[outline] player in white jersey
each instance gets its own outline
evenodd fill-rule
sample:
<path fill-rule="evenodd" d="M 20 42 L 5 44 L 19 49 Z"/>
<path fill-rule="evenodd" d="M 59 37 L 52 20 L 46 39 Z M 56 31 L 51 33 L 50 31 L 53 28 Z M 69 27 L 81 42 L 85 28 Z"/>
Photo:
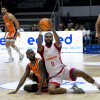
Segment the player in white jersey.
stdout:
<path fill-rule="evenodd" d="M 80 88 L 79 88 L 75 85 L 70 89 L 61 88 L 60 86 L 63 80 L 70 80 L 75 81 L 77 77 L 81 77 L 87 81 L 88 82 L 95 85 L 99 90 L 100 88 L 100 84 L 99 84 L 89 75 L 82 71 L 75 68 L 70 68 L 63 64 L 61 60 L 61 49 L 62 45 L 61 44 L 60 39 L 53 26 L 53 24 L 51 20 L 49 20 L 49 24 L 53 33 L 53 35 L 51 33 L 46 33 L 44 37 L 45 45 L 46 46 L 42 45 L 42 30 L 41 30 L 39 26 L 39 28 L 40 34 L 39 32 L 37 47 L 38 45 L 38 50 L 37 50 L 38 52 L 41 56 L 45 63 L 46 69 L 48 73 L 49 77 L 49 79 L 48 92 L 52 94 L 62 94 L 67 92 L 70 93 L 70 92 L 77 93 L 86 93 Z M 53 36 L 54 36 L 56 42 L 54 44 L 52 43 L 53 39 Z"/>

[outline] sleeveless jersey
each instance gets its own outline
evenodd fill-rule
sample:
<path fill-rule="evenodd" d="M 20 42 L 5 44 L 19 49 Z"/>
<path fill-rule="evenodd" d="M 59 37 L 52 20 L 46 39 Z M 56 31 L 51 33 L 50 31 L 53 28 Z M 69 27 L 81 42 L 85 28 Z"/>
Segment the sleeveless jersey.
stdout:
<path fill-rule="evenodd" d="M 3 19 L 10 33 L 11 32 L 16 30 L 16 28 L 14 22 L 13 22 L 9 19 L 8 18 L 9 13 L 7 13 L 7 15 L 3 17 Z"/>
<path fill-rule="evenodd" d="M 43 51 L 39 52 L 38 50 L 38 52 L 41 56 L 42 58 L 45 62 L 46 69 L 48 73 L 49 77 L 49 78 L 55 76 L 60 73 L 63 69 L 64 66 L 66 66 L 62 63 L 61 58 L 61 48 L 56 47 L 55 42 L 54 45 L 53 43 L 51 47 L 43 46 Z"/>
<path fill-rule="evenodd" d="M 40 71 L 38 67 L 38 62 L 39 58 L 36 58 L 36 61 L 34 65 L 32 65 L 31 61 L 30 64 L 30 68 L 34 73 L 37 77 L 39 82 L 38 85 L 39 87 L 41 78 L 40 74 Z M 48 86 L 46 84 L 46 80 L 43 85 L 44 86 Z"/>

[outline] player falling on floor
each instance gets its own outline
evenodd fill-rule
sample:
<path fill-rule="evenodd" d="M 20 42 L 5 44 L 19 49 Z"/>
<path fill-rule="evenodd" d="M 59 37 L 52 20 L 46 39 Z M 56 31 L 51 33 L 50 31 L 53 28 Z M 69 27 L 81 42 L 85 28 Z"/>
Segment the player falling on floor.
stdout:
<path fill-rule="evenodd" d="M 7 62 L 13 62 L 14 60 L 12 56 L 11 47 L 16 50 L 19 55 L 19 62 L 18 60 L 19 63 L 23 60 L 24 56 L 25 55 L 21 54 L 20 50 L 18 48 L 15 44 L 15 39 L 16 41 L 17 36 L 20 36 L 20 31 L 19 30 L 20 28 L 18 20 L 14 17 L 14 15 L 8 12 L 7 11 L 7 7 L 6 6 L 2 6 L 1 11 L 3 15 L 3 19 L 5 23 L 5 33 L 4 40 L 6 37 L 6 45 L 5 43 L 9 56 L 9 58 Z M 7 35 L 7 31 L 9 31 L 8 33 Z"/>
<path fill-rule="evenodd" d="M 37 82 L 37 84 L 28 84 L 24 86 L 24 90 L 28 92 L 36 92 L 37 95 L 40 95 L 41 93 L 41 91 L 43 91 L 47 92 L 47 82 L 46 73 L 45 66 L 42 60 L 43 59 L 37 58 L 36 59 L 35 54 L 33 50 L 32 49 L 28 49 L 26 52 L 26 54 L 27 58 L 31 61 L 29 62 L 31 63 L 27 64 L 26 69 L 21 79 L 20 80 L 20 81 L 15 91 L 8 93 L 11 94 L 15 94 L 20 88 L 24 83 L 26 79 L 27 78 L 28 78 L 33 81 Z M 31 71 L 32 69 L 32 73 Z"/>
<path fill-rule="evenodd" d="M 48 73 L 49 77 L 48 92 L 52 94 L 62 94 L 67 92 L 70 93 L 85 93 L 85 91 L 84 91 L 80 88 L 79 88 L 75 85 L 70 89 L 61 88 L 60 86 L 63 80 L 70 80 L 75 81 L 77 77 L 81 77 L 88 82 L 95 85 L 99 90 L 100 88 L 100 84 L 97 83 L 91 76 L 84 72 L 75 68 L 70 68 L 62 63 L 61 58 L 61 49 L 62 45 L 61 44 L 60 39 L 53 26 L 53 24 L 51 20 L 49 20 L 49 24 L 51 28 L 51 30 L 53 33 L 53 35 L 49 32 L 45 34 L 44 38 L 45 44 L 46 45 L 42 45 L 42 31 L 40 27 L 39 28 L 40 34 L 39 32 L 37 47 L 38 45 L 38 52 L 41 56 L 45 63 L 46 69 Z M 53 45 L 53 37 L 54 36 L 56 42 Z M 59 86 L 58 87 L 58 88 L 55 87 Z"/>

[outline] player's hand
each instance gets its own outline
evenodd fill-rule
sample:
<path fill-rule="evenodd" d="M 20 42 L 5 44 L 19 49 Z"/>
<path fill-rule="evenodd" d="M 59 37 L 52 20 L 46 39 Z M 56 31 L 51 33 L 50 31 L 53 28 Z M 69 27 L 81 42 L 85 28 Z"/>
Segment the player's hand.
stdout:
<path fill-rule="evenodd" d="M 17 36 L 20 38 L 21 37 L 20 32 L 17 32 Z"/>
<path fill-rule="evenodd" d="M 17 92 L 15 91 L 11 91 L 13 92 L 9 92 L 8 94 L 15 94 Z"/>
<path fill-rule="evenodd" d="M 49 18 L 49 24 L 51 28 L 51 30 L 54 30 L 54 27 L 52 22 Z"/>
<path fill-rule="evenodd" d="M 98 34 L 96 34 L 95 37 L 98 38 Z"/>
<path fill-rule="evenodd" d="M 36 95 L 41 95 L 41 91 L 39 89 L 36 93 Z"/>

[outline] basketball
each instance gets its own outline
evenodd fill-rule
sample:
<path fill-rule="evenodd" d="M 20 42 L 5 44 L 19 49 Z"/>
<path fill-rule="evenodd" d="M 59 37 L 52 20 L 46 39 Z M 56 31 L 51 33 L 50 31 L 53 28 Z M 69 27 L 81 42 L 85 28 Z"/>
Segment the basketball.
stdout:
<path fill-rule="evenodd" d="M 40 26 L 41 30 L 46 31 L 50 30 L 49 21 L 48 20 L 50 19 L 44 18 L 42 19 L 41 19 L 39 23 L 39 28 Z"/>

